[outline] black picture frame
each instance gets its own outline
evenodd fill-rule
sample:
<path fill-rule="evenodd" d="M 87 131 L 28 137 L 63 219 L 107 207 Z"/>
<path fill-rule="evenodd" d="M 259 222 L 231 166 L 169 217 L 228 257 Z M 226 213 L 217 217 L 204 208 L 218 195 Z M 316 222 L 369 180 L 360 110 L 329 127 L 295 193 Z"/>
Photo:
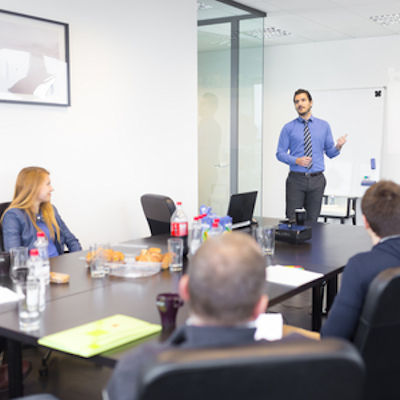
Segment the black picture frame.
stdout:
<path fill-rule="evenodd" d="M 69 25 L 66 23 L 0 9 L 0 102 L 57 106 L 67 107 L 71 105 L 70 82 L 69 35 Z"/>

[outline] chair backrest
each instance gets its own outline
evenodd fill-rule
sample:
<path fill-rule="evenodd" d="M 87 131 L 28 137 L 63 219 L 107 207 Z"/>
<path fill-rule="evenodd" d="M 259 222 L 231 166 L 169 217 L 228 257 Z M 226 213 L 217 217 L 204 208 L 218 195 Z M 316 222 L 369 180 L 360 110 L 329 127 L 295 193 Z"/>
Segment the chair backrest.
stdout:
<path fill-rule="evenodd" d="M 138 389 L 138 399 L 143 400 L 165 400 L 167 394 L 175 400 L 211 400 L 216 399 L 242 400 L 246 399 L 259 400 L 305 399 L 310 400 L 353 400 L 361 398 L 364 384 L 364 364 L 356 349 L 349 343 L 335 339 L 316 341 L 300 339 L 288 342 L 279 342 L 241 347 L 216 349 L 176 350 L 167 351 L 160 354 L 156 363 L 143 369 Z"/>
<path fill-rule="evenodd" d="M 0 220 L 4 212 L 9 206 L 12 203 L 10 202 L 3 202 L 5 203 L 0 203 Z M 2 228 L 1 225 L 1 220 L 0 223 L 0 251 L 4 251 L 3 238 Z"/>
<path fill-rule="evenodd" d="M 154 194 L 145 194 L 141 196 L 141 202 L 145 216 L 148 222 L 151 233 L 153 235 L 168 233 L 170 232 L 170 220 L 172 215 L 175 210 L 175 204 L 171 198 L 166 196 Z"/>
<path fill-rule="evenodd" d="M 371 283 L 366 297 L 354 339 L 354 343 L 359 350 L 364 359 L 367 373 L 366 394 L 366 399 L 400 399 L 400 386 L 398 381 L 400 370 L 400 267 L 384 270 Z"/>

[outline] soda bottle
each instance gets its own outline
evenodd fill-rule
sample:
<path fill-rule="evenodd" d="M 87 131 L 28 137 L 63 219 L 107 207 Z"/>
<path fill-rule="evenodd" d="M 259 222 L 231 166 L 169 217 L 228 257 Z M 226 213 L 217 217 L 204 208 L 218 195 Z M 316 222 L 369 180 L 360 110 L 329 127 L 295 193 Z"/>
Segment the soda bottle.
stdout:
<path fill-rule="evenodd" d="M 170 226 L 171 236 L 183 239 L 184 248 L 183 251 L 184 256 L 186 256 L 188 252 L 188 220 L 182 208 L 182 203 L 177 201 L 175 213 L 174 211 L 173 215 L 172 213 Z"/>
<path fill-rule="evenodd" d="M 49 284 L 50 280 L 50 264 L 48 254 L 48 241 L 44 232 L 40 231 L 38 232 L 37 233 L 37 239 L 34 243 L 35 248 L 38 250 L 40 258 L 41 258 L 42 262 L 42 269 L 41 273 L 42 273 L 45 279 L 46 284 Z"/>
<path fill-rule="evenodd" d="M 45 276 L 43 273 L 42 261 L 39 255 L 39 250 L 35 248 L 30 250 L 30 256 L 28 262 L 29 271 L 29 275 L 34 275 L 39 283 L 39 311 L 44 311 L 46 304 L 46 285 Z"/>

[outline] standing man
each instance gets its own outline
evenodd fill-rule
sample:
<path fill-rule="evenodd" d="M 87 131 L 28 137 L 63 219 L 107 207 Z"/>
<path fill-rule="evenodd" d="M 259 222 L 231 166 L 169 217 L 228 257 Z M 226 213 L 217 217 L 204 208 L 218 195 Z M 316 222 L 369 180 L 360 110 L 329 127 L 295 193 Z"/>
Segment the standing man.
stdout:
<path fill-rule="evenodd" d="M 311 93 L 304 89 L 298 89 L 294 95 L 294 104 L 299 117 L 283 126 L 280 136 L 276 156 L 278 160 L 289 165 L 290 171 L 286 183 L 286 216 L 291 220 L 295 220 L 295 209 L 305 207 L 307 214 L 307 223 L 316 222 L 320 213 L 323 194 L 326 184 L 326 180 L 323 173 L 324 169 L 324 151 L 329 158 L 336 157 L 345 143 L 347 135 L 340 137 L 335 146 L 330 127 L 328 123 L 311 115 L 312 101 Z"/>

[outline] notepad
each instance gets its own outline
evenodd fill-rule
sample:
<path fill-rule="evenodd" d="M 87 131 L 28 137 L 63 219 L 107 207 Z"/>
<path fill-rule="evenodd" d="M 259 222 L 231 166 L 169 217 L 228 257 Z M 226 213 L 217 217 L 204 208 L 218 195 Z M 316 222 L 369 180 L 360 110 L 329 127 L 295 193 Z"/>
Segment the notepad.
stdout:
<path fill-rule="evenodd" d="M 307 283 L 317 279 L 323 276 L 323 274 L 310 271 L 300 268 L 289 266 L 277 265 L 266 267 L 267 281 L 270 282 L 281 284 L 289 286 L 300 286 Z"/>
<path fill-rule="evenodd" d="M 265 340 L 274 341 L 282 339 L 283 329 L 283 318 L 281 313 L 264 313 L 259 315 L 255 322 L 256 330 L 254 339 L 257 341 L 260 340 Z"/>
<path fill-rule="evenodd" d="M 22 297 L 23 299 L 24 295 L 20 295 L 13 291 L 5 287 L 0 287 L 0 311 L 1 313 L 6 312 L 12 310 L 16 308 L 18 304 L 18 300 Z"/>
<path fill-rule="evenodd" d="M 40 338 L 38 342 L 41 345 L 72 354 L 87 358 L 101 353 L 111 349 L 133 341 L 141 339 L 161 331 L 161 326 L 157 324 L 152 324 L 145 321 L 124 315 L 117 314 L 112 316 L 47 336 Z"/>

